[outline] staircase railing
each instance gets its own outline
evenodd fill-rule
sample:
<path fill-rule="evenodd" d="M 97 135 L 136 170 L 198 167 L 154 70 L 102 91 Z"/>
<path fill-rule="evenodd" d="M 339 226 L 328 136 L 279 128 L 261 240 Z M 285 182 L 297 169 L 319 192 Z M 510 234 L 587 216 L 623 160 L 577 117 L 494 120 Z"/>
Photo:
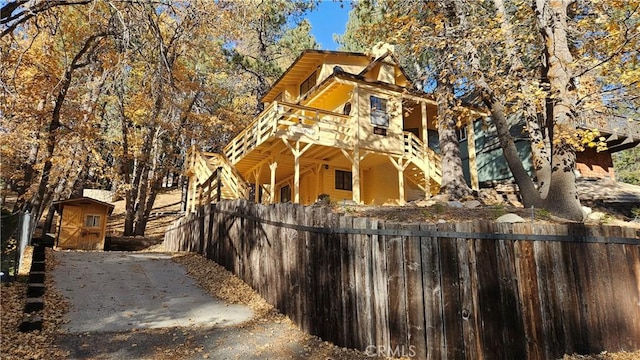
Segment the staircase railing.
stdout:
<path fill-rule="evenodd" d="M 424 142 L 411 132 L 404 132 L 404 155 L 424 171 L 428 169 L 429 176 L 438 183 L 440 183 L 442 175 L 440 164 L 441 164 L 441 157 L 431 149 L 424 146 Z"/>

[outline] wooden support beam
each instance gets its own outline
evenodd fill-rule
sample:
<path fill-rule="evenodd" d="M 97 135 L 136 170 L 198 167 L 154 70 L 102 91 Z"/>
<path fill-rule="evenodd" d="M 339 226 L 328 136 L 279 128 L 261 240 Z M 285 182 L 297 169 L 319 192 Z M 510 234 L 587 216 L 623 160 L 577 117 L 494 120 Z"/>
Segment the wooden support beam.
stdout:
<path fill-rule="evenodd" d="M 405 190 L 404 181 L 404 171 L 411 162 L 406 159 L 399 157 L 396 161 L 390 154 L 388 157 L 393 166 L 395 167 L 398 172 L 398 180 L 399 200 L 399 204 L 402 205 L 406 204 Z"/>
<path fill-rule="evenodd" d="M 423 151 L 422 155 L 424 163 L 424 171 L 425 185 L 424 183 L 425 198 L 428 199 L 431 197 L 430 186 L 431 181 L 430 176 L 430 162 L 428 148 L 428 126 L 427 105 L 425 101 L 421 101 L 421 113 L 422 133 Z"/>
<path fill-rule="evenodd" d="M 479 190 L 479 183 L 477 167 L 476 154 L 475 139 L 473 119 L 467 123 L 467 145 L 469 157 L 469 170 L 470 174 L 471 186 L 473 190 Z"/>
<path fill-rule="evenodd" d="M 254 200 L 255 203 L 259 203 L 260 201 L 259 193 L 259 189 L 261 185 L 259 181 L 261 176 L 262 170 L 262 166 L 259 167 L 253 171 L 255 189 Z"/>
<path fill-rule="evenodd" d="M 282 138 L 282 140 L 292 153 L 294 157 L 294 186 L 293 202 L 299 205 L 300 201 L 300 196 L 299 192 L 300 188 L 300 157 L 309 149 L 315 144 L 311 143 L 307 143 L 301 150 L 300 148 L 300 141 L 295 141 L 295 149 L 286 138 Z"/>
<path fill-rule="evenodd" d="M 278 165 L 277 161 L 274 161 L 269 164 L 270 172 L 270 196 L 269 203 L 274 204 L 276 199 L 276 188 L 275 190 L 276 184 L 276 170 Z"/>

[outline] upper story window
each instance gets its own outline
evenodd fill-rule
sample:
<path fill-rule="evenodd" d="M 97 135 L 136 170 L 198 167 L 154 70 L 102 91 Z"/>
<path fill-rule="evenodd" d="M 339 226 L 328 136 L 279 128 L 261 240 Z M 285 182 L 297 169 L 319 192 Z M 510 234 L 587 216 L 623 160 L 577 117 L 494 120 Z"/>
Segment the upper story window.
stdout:
<path fill-rule="evenodd" d="M 316 85 L 316 81 L 317 73 L 315 70 L 305 81 L 301 83 L 300 88 L 300 96 L 303 96 Z"/>
<path fill-rule="evenodd" d="M 385 99 L 374 96 L 370 96 L 371 118 L 371 123 L 376 126 L 389 127 L 389 116 L 387 106 L 387 100 Z"/>
<path fill-rule="evenodd" d="M 464 126 L 457 129 L 457 134 L 458 140 L 459 142 L 464 141 L 467 139 L 467 130 L 465 126 Z"/>

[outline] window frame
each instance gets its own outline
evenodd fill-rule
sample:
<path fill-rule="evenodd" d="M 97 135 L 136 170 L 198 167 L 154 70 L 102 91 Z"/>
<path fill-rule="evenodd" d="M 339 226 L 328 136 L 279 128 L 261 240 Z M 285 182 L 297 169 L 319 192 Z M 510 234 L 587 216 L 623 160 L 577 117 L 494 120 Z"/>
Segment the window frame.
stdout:
<path fill-rule="evenodd" d="M 334 176 L 334 187 L 336 190 L 353 191 L 352 184 L 352 172 L 350 171 L 335 169 Z"/>
<path fill-rule="evenodd" d="M 291 187 L 288 183 L 287 185 L 281 187 L 280 190 L 280 201 L 281 203 L 290 202 L 292 201 L 291 196 L 292 198 L 291 191 Z M 284 195 L 286 194 L 287 196 Z"/>
<path fill-rule="evenodd" d="M 388 108 L 388 99 L 380 97 L 374 95 L 370 95 L 370 116 L 371 124 L 377 127 L 388 128 L 390 118 Z"/>
<path fill-rule="evenodd" d="M 305 95 L 316 85 L 317 81 L 317 70 L 315 70 L 300 84 L 299 89 L 300 94 L 299 96 L 301 97 Z M 312 84 L 310 83 L 313 82 Z"/>
<path fill-rule="evenodd" d="M 86 214 L 84 220 L 84 227 L 87 228 L 100 228 L 102 227 L 102 223 L 101 216 L 100 214 Z M 90 225 L 89 223 L 89 219 L 92 218 L 93 220 Z M 97 224 L 96 222 L 97 219 Z"/>
<path fill-rule="evenodd" d="M 467 130 L 466 126 L 459 127 L 461 128 L 456 129 L 456 134 L 459 142 L 463 142 L 463 141 L 467 140 Z"/>

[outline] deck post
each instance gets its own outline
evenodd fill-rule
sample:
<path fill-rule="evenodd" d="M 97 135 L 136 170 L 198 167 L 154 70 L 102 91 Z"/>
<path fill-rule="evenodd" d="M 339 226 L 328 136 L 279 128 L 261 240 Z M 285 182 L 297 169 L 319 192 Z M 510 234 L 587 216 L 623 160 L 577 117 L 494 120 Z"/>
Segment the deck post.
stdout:
<path fill-rule="evenodd" d="M 470 120 L 467 124 L 467 144 L 469 159 L 469 170 L 472 190 L 479 190 L 479 181 L 478 177 L 476 156 L 475 139 L 473 120 Z"/>
<path fill-rule="evenodd" d="M 425 183 L 424 187 L 425 193 L 425 199 L 429 199 L 431 196 L 430 183 L 431 185 L 430 172 L 430 167 L 428 141 L 428 124 L 427 109 L 426 102 L 421 102 L 422 137 L 423 147 L 423 151 L 422 155 L 424 163 L 424 173 Z"/>
<path fill-rule="evenodd" d="M 399 205 L 405 205 L 406 203 L 405 195 L 404 176 L 404 170 L 406 169 L 410 162 L 402 158 L 400 158 L 396 161 L 393 157 L 389 156 L 389 160 L 398 172 L 398 183 L 399 197 L 398 202 L 399 200 Z"/>
<path fill-rule="evenodd" d="M 274 205 L 275 201 L 275 196 L 276 170 L 278 165 L 277 161 L 275 161 L 269 164 L 270 172 L 270 196 L 269 203 Z"/>
<path fill-rule="evenodd" d="M 359 146 L 357 146 L 353 153 L 352 160 L 352 199 L 356 204 L 360 204 L 361 200 L 360 185 L 360 160 L 361 160 L 359 152 Z"/>
<path fill-rule="evenodd" d="M 294 196 L 293 196 L 295 204 L 299 204 L 300 196 L 300 156 L 302 155 L 300 151 L 300 142 L 296 140 L 296 148 L 293 153 L 294 157 Z"/>
<path fill-rule="evenodd" d="M 255 190 L 254 193 L 254 200 L 255 204 L 260 202 L 259 190 L 260 186 L 261 186 L 259 181 L 261 176 L 262 170 L 262 166 L 259 166 L 257 170 L 256 168 L 253 173 L 254 177 Z"/>

